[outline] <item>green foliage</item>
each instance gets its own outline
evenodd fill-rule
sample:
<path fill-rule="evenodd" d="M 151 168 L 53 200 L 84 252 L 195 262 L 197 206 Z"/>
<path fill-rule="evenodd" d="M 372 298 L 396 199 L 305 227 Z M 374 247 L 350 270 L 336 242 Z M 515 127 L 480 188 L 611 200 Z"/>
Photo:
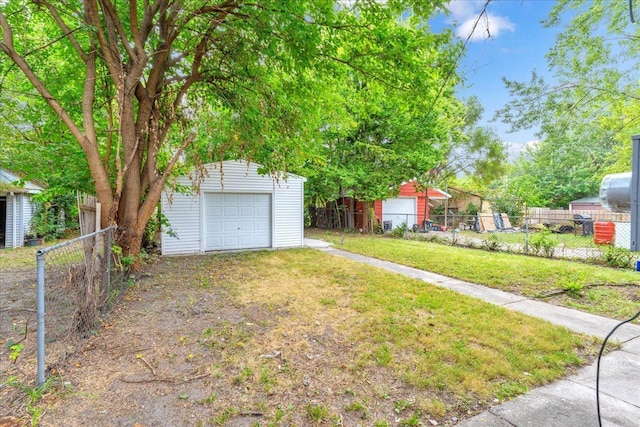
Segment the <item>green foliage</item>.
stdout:
<path fill-rule="evenodd" d="M 22 343 L 14 344 L 10 343 L 9 348 L 10 353 L 9 354 L 9 360 L 14 363 L 15 363 L 20 356 L 22 351 L 24 348 L 24 343 Z"/>
<path fill-rule="evenodd" d="M 23 383 L 16 377 L 9 377 L 5 384 L 21 390 L 26 394 L 27 398 L 25 405 L 27 412 L 31 418 L 31 425 L 35 426 L 39 425 L 39 421 L 43 414 L 44 414 L 45 408 L 39 405 L 40 401 L 45 394 L 50 392 L 59 382 L 59 377 L 53 376 L 49 376 L 42 385 L 33 387 Z"/>
<path fill-rule="evenodd" d="M 501 401 L 512 398 L 518 395 L 526 393 L 529 389 L 526 383 L 519 381 L 509 381 L 503 383 L 500 387 L 497 395 L 499 400 Z"/>
<path fill-rule="evenodd" d="M 305 187 L 307 204 L 319 207 L 344 195 L 365 201 L 385 199 L 398 193 L 400 184 L 421 176 L 441 163 L 451 137 L 460 138 L 464 116 L 464 107 L 455 97 L 452 89 L 458 80 L 455 70 L 455 59 L 461 46 L 453 40 L 450 33 L 436 34 L 427 31 L 419 20 L 411 19 L 399 24 L 389 21 L 375 27 L 375 38 L 384 41 L 375 55 L 363 62 L 362 52 L 371 48 L 370 35 L 357 34 L 340 55 L 341 60 L 356 56 L 357 66 L 382 70 L 386 67 L 381 60 L 392 55 L 401 58 L 394 67 L 394 75 L 387 80 L 375 79 L 363 79 L 360 73 L 352 67 L 336 67 L 332 86 L 331 105 L 327 112 L 329 118 L 322 127 L 320 151 L 300 171 L 309 179 Z"/>
<path fill-rule="evenodd" d="M 394 403 L 394 413 L 399 414 L 405 410 L 413 406 L 414 402 L 402 399 L 395 402 Z"/>
<path fill-rule="evenodd" d="M 172 237 L 178 237 L 176 232 L 171 227 L 171 225 L 167 217 L 158 209 L 155 215 L 152 216 L 145 226 L 142 246 L 145 248 L 153 248 L 156 244 L 156 235 L 162 230 L 168 235 Z"/>
<path fill-rule="evenodd" d="M 123 251 L 121 247 L 114 244 L 111 249 L 114 261 L 115 266 L 122 272 L 128 272 L 134 264 L 135 260 L 134 256 L 130 255 L 126 256 L 123 255 Z"/>
<path fill-rule="evenodd" d="M 397 238 L 403 238 L 407 232 L 408 228 L 407 224 L 403 222 L 394 228 L 390 233 L 392 237 Z"/>
<path fill-rule="evenodd" d="M 329 415 L 329 408 L 325 405 L 316 405 L 308 404 L 305 408 L 306 412 L 310 419 L 315 422 L 319 422 L 328 419 Z"/>
<path fill-rule="evenodd" d="M 106 213 L 104 221 L 114 221 L 123 229 L 118 238 L 125 255 L 138 254 L 142 232 L 159 200 L 161 190 L 172 183 L 172 177 L 202 163 L 240 157 L 263 164 L 262 172 L 280 177 L 289 172 L 309 172 L 311 194 L 316 200 L 329 199 L 342 189 L 371 201 L 393 186 L 431 167 L 438 158 L 438 145 L 456 133 L 456 124 L 462 120 L 462 109 L 453 93 L 458 80 L 455 70 L 461 46 L 448 31 L 434 35 L 425 24 L 444 1 L 394 0 L 385 2 L 297 1 L 264 0 L 258 3 L 215 2 L 215 8 L 187 0 L 168 12 L 153 2 L 83 3 L 53 2 L 44 7 L 38 2 L 8 0 L 2 5 L 4 62 L 0 62 L 3 146 L 0 163 L 59 188 L 81 190 L 96 194 Z"/>
<path fill-rule="evenodd" d="M 627 249 L 608 245 L 604 247 L 602 255 L 602 260 L 608 265 L 612 267 L 621 268 L 633 268 L 633 262 L 635 259 L 635 254 Z"/>
<path fill-rule="evenodd" d="M 637 310 L 637 305 L 629 300 L 627 291 L 621 285 L 638 282 L 638 273 L 634 271 L 608 268 L 602 266 L 570 261 L 495 252 L 488 256 L 484 251 L 461 248 L 428 241 L 419 241 L 400 239 L 388 239 L 375 236 L 347 236 L 344 242 L 344 249 L 349 251 L 382 259 L 498 289 L 531 297 L 556 291 L 571 281 L 585 285 L 598 284 L 602 286 L 590 288 L 587 294 L 590 298 L 588 302 L 581 298 L 579 309 L 592 313 L 621 320 L 632 316 Z M 510 236 L 515 238 L 518 233 L 491 233 L 502 238 Z M 514 239 L 508 243 L 516 243 Z M 573 304 L 578 302 L 572 299 Z"/>
<path fill-rule="evenodd" d="M 460 215 L 467 215 L 474 216 L 478 214 L 480 210 L 480 205 L 476 205 L 472 202 L 469 202 L 465 211 L 461 212 L 460 211 Z"/>
<path fill-rule="evenodd" d="M 494 129 L 486 127 L 482 127 L 477 124 L 482 117 L 484 110 L 478 98 L 473 96 L 465 101 L 465 119 L 462 131 L 462 139 L 452 143 L 448 152 L 446 164 L 442 165 L 446 171 L 440 175 L 445 179 L 462 175 L 468 177 L 474 187 L 483 186 L 501 177 L 506 172 L 507 151 L 506 146 L 501 140 Z"/>
<path fill-rule="evenodd" d="M 415 427 L 422 425 L 422 423 L 420 419 L 420 413 L 419 411 L 415 411 L 412 415 L 412 416 L 406 419 L 402 420 L 398 423 L 402 426 Z"/>
<path fill-rule="evenodd" d="M 505 191 L 500 188 L 498 189 L 494 189 L 489 192 L 489 199 L 494 212 L 506 213 L 510 217 L 518 217 L 522 216 L 525 209 L 525 201 L 517 195 L 509 191 Z"/>
<path fill-rule="evenodd" d="M 585 285 L 578 281 L 574 281 L 572 280 L 562 285 L 562 289 L 567 292 L 567 294 L 574 298 L 579 298 L 582 296 L 582 292 L 584 289 Z"/>
<path fill-rule="evenodd" d="M 511 101 L 498 115 L 515 130 L 538 127 L 540 141 L 529 149 L 509 175 L 514 184 L 509 191 L 518 194 L 531 206 L 563 207 L 571 200 L 596 194 L 601 177 L 607 173 L 628 171 L 630 167 L 631 149 L 631 136 L 637 132 L 639 117 L 640 100 L 637 82 L 640 77 L 640 70 L 636 65 L 640 52 L 640 28 L 629 21 L 629 6 L 626 2 L 614 3 L 605 0 L 564 0 L 556 3 L 546 23 L 548 27 L 560 27 L 554 48 L 547 54 L 547 62 L 555 85 L 550 85 L 534 72 L 529 82 L 504 81 L 512 97 Z"/>
<path fill-rule="evenodd" d="M 30 227 L 30 234 L 50 240 L 56 239 L 64 236 L 67 230 L 71 230 L 78 229 L 79 225 L 78 220 L 78 211 L 74 192 L 59 193 L 64 189 L 56 188 L 54 189 L 48 189 L 32 196 L 32 200 L 36 203 L 36 208 L 31 220 Z"/>
<path fill-rule="evenodd" d="M 500 250 L 501 246 L 501 243 L 499 237 L 494 233 L 489 233 L 487 237 L 487 238 L 482 240 L 482 246 L 485 250 L 492 251 L 496 251 Z"/>
<path fill-rule="evenodd" d="M 388 366 L 392 359 L 391 351 L 387 345 L 382 345 L 374 350 L 372 355 L 375 361 L 381 366 Z"/>
<path fill-rule="evenodd" d="M 534 234 L 533 235 L 529 242 L 532 252 L 538 255 L 542 255 L 548 257 L 552 257 L 554 253 L 554 249 L 557 243 L 551 237 L 552 231 L 547 229 L 546 229 Z"/>

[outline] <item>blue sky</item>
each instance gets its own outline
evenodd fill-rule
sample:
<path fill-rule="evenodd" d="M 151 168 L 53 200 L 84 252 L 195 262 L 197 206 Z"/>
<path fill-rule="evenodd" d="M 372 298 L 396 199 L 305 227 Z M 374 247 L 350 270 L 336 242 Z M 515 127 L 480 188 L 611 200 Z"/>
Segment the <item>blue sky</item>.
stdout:
<path fill-rule="evenodd" d="M 543 76 L 548 75 L 548 69 L 545 59 L 545 55 L 553 45 L 557 28 L 544 28 L 541 22 L 547 17 L 556 1 L 553 0 L 494 0 L 487 6 L 487 14 L 481 18 L 467 45 L 467 51 L 459 65 L 459 72 L 465 77 L 465 85 L 459 89 L 459 96 L 463 98 L 475 95 L 479 98 L 485 110 L 482 124 L 494 128 L 503 141 L 508 144 L 512 160 L 527 143 L 535 140 L 536 129 L 509 134 L 509 127 L 499 122 L 490 122 L 495 112 L 503 107 L 509 100 L 509 95 L 502 81 L 502 77 L 512 80 L 529 81 L 533 69 Z M 456 35 L 462 40 L 467 39 L 479 14 L 485 4 L 485 0 L 452 0 L 447 7 L 451 13 L 447 16 L 441 16 L 431 21 L 433 30 L 437 31 L 443 27 L 455 28 Z"/>

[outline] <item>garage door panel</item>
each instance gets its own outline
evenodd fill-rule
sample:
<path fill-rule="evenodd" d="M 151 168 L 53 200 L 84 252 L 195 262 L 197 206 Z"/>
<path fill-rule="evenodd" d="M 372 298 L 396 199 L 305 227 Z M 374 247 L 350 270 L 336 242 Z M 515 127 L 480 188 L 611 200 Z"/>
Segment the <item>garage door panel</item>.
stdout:
<path fill-rule="evenodd" d="M 223 209 L 223 216 L 229 218 L 233 218 L 238 216 L 238 207 L 236 206 L 224 206 Z M 225 203 L 230 203 L 226 201 L 225 201 Z"/>
<path fill-rule="evenodd" d="M 211 236 L 207 238 L 206 243 L 207 247 L 220 247 L 223 245 L 223 241 L 222 237 L 217 237 Z"/>
<path fill-rule="evenodd" d="M 223 231 L 226 232 L 234 232 L 234 233 L 240 229 L 239 224 L 238 222 L 234 221 L 224 221 L 223 224 Z"/>
<path fill-rule="evenodd" d="M 271 246 L 271 194 L 205 193 L 205 204 L 206 250 L 235 249 L 267 247 Z"/>
<path fill-rule="evenodd" d="M 243 235 L 241 236 L 240 237 L 240 244 L 244 246 L 253 247 L 257 246 L 256 245 L 256 240 L 255 236 L 251 235 Z"/>
<path fill-rule="evenodd" d="M 243 206 L 241 207 L 240 208 L 240 216 L 243 217 L 249 217 L 253 218 L 256 214 L 256 209 L 252 206 Z"/>
<path fill-rule="evenodd" d="M 218 221 L 212 221 L 208 223 L 208 228 L 207 226 L 208 231 L 210 231 L 216 234 L 217 234 L 223 231 L 223 226 L 222 222 Z"/>
<path fill-rule="evenodd" d="M 256 231 L 256 222 L 254 221 L 242 221 L 240 225 L 241 230 L 244 232 L 251 232 Z"/>
<path fill-rule="evenodd" d="M 206 215 L 206 217 L 217 217 L 221 216 L 222 210 L 220 206 L 211 206 L 209 210 L 207 210 Z"/>
<path fill-rule="evenodd" d="M 235 248 L 239 246 L 239 241 L 240 241 L 238 236 L 225 236 L 223 239 L 223 246 L 226 248 Z"/>
<path fill-rule="evenodd" d="M 415 223 L 417 223 L 417 208 L 416 204 L 417 202 L 415 198 L 409 197 L 404 198 L 400 197 L 401 198 L 393 198 L 385 200 L 382 203 L 383 222 L 390 221 L 392 228 L 398 227 L 403 223 L 409 227 L 410 227 Z"/>
<path fill-rule="evenodd" d="M 270 217 L 270 207 L 256 206 L 255 208 L 256 216 L 259 217 Z"/>

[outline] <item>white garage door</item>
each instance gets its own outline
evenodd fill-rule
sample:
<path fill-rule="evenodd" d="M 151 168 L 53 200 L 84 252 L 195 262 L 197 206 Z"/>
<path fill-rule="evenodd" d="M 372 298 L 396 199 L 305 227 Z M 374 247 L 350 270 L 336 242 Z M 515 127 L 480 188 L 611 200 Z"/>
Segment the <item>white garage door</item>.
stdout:
<path fill-rule="evenodd" d="M 409 227 L 412 227 L 417 221 L 417 215 L 416 198 L 408 197 L 404 198 L 400 197 L 401 198 L 392 198 L 382 201 L 382 215 L 383 225 L 386 221 L 390 221 L 391 225 L 391 229 L 395 228 L 404 223 Z"/>
<path fill-rule="evenodd" d="M 216 250 L 262 248 L 271 246 L 271 194 L 210 193 L 205 193 L 204 197 L 205 223 L 205 250 Z"/>

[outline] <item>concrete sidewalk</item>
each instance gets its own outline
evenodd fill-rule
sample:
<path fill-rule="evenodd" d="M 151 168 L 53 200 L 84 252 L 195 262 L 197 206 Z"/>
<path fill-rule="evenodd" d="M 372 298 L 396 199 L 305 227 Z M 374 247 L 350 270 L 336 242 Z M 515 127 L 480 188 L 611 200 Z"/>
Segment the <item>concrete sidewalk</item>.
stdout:
<path fill-rule="evenodd" d="M 581 369 L 576 375 L 539 388 L 505 403 L 491 408 L 479 415 L 457 424 L 466 427 L 513 427 L 528 426 L 551 427 L 581 427 L 598 426 L 596 402 L 596 361 L 592 365 Z M 619 321 L 554 305 L 417 269 L 336 249 L 326 242 L 312 239 L 305 239 L 305 245 L 330 254 L 377 267 L 443 287 L 498 305 L 549 321 L 577 332 L 603 338 L 617 325 Z M 625 324 L 616 331 L 611 340 L 621 342 L 621 350 L 611 352 L 602 358 L 600 370 L 600 401 L 603 426 L 640 427 L 640 326 Z"/>

